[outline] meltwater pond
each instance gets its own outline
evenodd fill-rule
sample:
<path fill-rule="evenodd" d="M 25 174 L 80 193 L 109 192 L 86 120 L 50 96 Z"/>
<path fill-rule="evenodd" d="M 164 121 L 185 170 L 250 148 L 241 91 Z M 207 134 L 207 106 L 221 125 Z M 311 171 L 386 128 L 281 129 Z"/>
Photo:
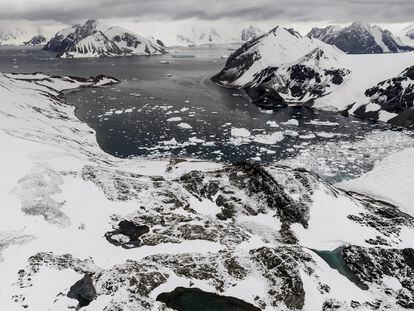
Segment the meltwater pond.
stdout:
<path fill-rule="evenodd" d="M 293 107 L 271 111 L 263 111 L 248 101 L 243 92 L 219 87 L 210 81 L 210 77 L 219 71 L 225 64 L 224 54 L 230 54 L 231 46 L 198 48 L 180 48 L 162 56 L 145 56 L 96 59 L 56 59 L 55 55 L 36 48 L 16 48 L 0 47 L 0 71 L 15 72 L 28 72 L 41 71 L 49 74 L 87 76 L 102 74 L 113 76 L 123 81 L 118 85 L 110 88 L 89 89 L 66 93 L 68 103 L 77 107 L 76 115 L 96 131 L 97 141 L 103 150 L 118 157 L 188 157 L 229 162 L 255 160 L 264 163 L 281 163 L 309 168 L 335 181 L 356 176 L 372 168 L 373 163 L 394 151 L 414 145 L 414 141 L 409 133 L 392 128 L 387 125 L 340 115 L 335 113 L 318 111 L 309 108 Z M 192 55 L 196 57 L 171 57 L 174 55 Z"/>

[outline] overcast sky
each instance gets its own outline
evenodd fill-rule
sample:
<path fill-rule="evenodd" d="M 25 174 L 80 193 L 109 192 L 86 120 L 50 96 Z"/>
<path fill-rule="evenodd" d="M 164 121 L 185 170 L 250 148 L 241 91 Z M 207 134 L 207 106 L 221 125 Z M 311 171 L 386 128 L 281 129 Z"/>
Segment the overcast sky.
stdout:
<path fill-rule="evenodd" d="M 147 30 L 152 28 L 158 32 L 184 24 L 187 20 L 193 23 L 227 25 L 247 25 L 251 24 L 267 28 L 279 25 L 289 25 L 296 26 L 299 31 L 314 25 L 323 25 L 331 23 L 345 24 L 357 20 L 385 24 L 409 24 L 414 23 L 414 0 L 268 0 L 116 0 L 0 0 L 0 22 L 11 24 L 18 23 L 22 20 L 33 23 L 44 23 L 62 25 L 70 25 L 77 22 L 81 22 L 89 18 L 97 18 L 123 25 L 140 25 Z"/>
<path fill-rule="evenodd" d="M 319 21 L 348 22 L 354 20 L 366 20 L 374 22 L 390 23 L 395 22 L 412 22 L 414 15 L 414 0 L 274 0 L 141 0 L 0 0 L 0 19 L 54 20 L 67 23 L 88 18 L 92 16 L 98 18 L 136 18 L 140 20 L 162 19 L 169 20 L 179 20 L 193 18 L 204 20 L 233 19 L 242 19 L 253 21 L 273 20 L 307 21 Z"/>

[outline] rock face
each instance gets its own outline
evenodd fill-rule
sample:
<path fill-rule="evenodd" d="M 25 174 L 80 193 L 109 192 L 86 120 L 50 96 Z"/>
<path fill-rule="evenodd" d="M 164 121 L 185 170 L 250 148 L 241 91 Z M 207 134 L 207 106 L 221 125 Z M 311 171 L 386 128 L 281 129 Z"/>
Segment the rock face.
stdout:
<path fill-rule="evenodd" d="M 27 41 L 22 44 L 26 45 L 30 45 L 35 46 L 44 45 L 46 43 L 47 39 L 42 35 L 36 35 L 28 41 Z"/>
<path fill-rule="evenodd" d="M 337 26 L 329 26 L 325 28 L 314 28 L 306 35 L 311 38 L 316 38 L 328 43 L 336 46 L 343 51 L 350 54 L 362 54 L 395 53 L 411 51 L 414 51 L 413 47 L 405 45 L 388 30 L 384 30 L 375 25 L 371 26 L 371 25 L 359 22 L 354 22 L 354 23 L 343 29 Z"/>
<path fill-rule="evenodd" d="M 408 68 L 397 77 L 381 82 L 377 85 L 365 91 L 365 98 L 349 106 L 345 111 L 345 113 L 350 113 L 358 116 L 371 118 L 372 119 L 386 121 L 393 124 L 409 127 L 414 127 L 414 66 Z"/>
<path fill-rule="evenodd" d="M 64 29 L 56 34 L 44 47 L 45 50 L 58 53 L 58 57 L 101 57 L 131 55 L 144 55 L 161 54 L 166 53 L 166 48 L 155 40 L 142 37 L 116 26 L 109 28 L 95 20 L 88 20 L 84 25 L 77 25 Z"/>

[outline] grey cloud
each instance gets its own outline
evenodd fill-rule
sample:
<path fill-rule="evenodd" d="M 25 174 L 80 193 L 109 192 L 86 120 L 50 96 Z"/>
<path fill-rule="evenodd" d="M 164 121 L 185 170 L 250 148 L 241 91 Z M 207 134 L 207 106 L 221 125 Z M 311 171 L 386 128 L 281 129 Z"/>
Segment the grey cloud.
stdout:
<path fill-rule="evenodd" d="M 414 10 L 414 0 L 408 0 L 270 0 L 170 0 L 63 0 L 41 0 L 33 1 L 26 5 L 27 0 L 13 0 L 21 5 L 13 5 L 11 1 L 0 1 L 0 19 L 54 20 L 62 22 L 70 22 L 82 20 L 92 17 L 97 18 L 134 18 L 147 21 L 156 20 L 179 20 L 193 18 L 203 20 L 236 19 L 254 21 L 290 21 L 294 22 L 313 21 L 349 22 L 355 20 L 362 20 L 372 22 L 390 23 L 395 22 L 413 22 Z"/>

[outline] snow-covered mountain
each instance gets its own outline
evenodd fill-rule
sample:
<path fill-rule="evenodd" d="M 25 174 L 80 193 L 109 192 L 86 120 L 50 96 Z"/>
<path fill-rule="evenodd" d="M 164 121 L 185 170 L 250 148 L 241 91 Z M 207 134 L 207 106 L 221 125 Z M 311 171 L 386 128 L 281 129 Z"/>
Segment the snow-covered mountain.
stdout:
<path fill-rule="evenodd" d="M 47 39 L 42 35 L 36 35 L 29 40 L 25 42 L 23 42 L 23 45 L 40 46 L 44 45 L 46 43 Z"/>
<path fill-rule="evenodd" d="M 414 51 L 414 47 L 405 45 L 401 40 L 393 35 L 390 31 L 381 29 L 379 26 L 358 22 L 354 22 L 350 26 L 343 28 L 336 26 L 329 26 L 325 28 L 314 28 L 306 35 L 311 38 L 316 38 L 328 43 L 336 46 L 343 51 L 350 54 L 361 54 L 384 53 L 396 53 L 401 52 Z"/>
<path fill-rule="evenodd" d="M 114 310 L 172 310 L 171 306 L 187 301 L 203 301 L 203 305 L 225 305 L 227 310 L 271 311 L 348 310 L 406 310 L 412 307 L 413 296 L 414 218 L 392 205 L 357 193 L 340 190 L 305 170 L 277 166 L 267 167 L 249 163 L 229 165 L 191 160 L 166 160 L 118 159 L 104 153 L 97 144 L 94 133 L 74 116 L 74 108 L 67 105 L 61 90 L 112 84 L 119 81 L 106 77 L 83 79 L 71 77 L 53 77 L 39 73 L 30 75 L 16 74 L 0 74 L 0 143 L 6 147 L 0 154 L 0 195 L 3 207 L 0 211 L 0 305 L 6 310 L 57 310 L 87 309 L 91 311 Z"/>
<path fill-rule="evenodd" d="M 258 28 L 251 25 L 247 28 L 242 29 L 240 38 L 241 40 L 241 42 L 246 42 L 251 40 L 264 34 L 264 31 L 259 28 Z"/>
<path fill-rule="evenodd" d="M 342 54 L 343 53 L 333 48 L 326 48 L 318 47 L 296 61 L 292 62 L 276 67 L 270 66 L 255 74 L 253 80 L 243 87 L 253 102 L 261 106 L 266 107 L 284 106 L 296 104 L 306 105 L 307 104 L 312 104 L 315 99 L 323 96 L 330 92 L 343 83 L 346 76 L 350 74 L 350 70 L 340 67 Z"/>
<path fill-rule="evenodd" d="M 330 50 L 328 54 L 336 54 L 336 57 L 343 53 L 330 45 L 320 41 L 301 36 L 299 33 L 292 29 L 288 29 L 280 27 L 276 27 L 267 33 L 246 43 L 240 48 L 230 55 L 223 70 L 212 78 L 215 82 L 226 86 L 243 87 L 249 84 L 260 76 L 263 76 L 263 72 L 272 67 L 277 68 L 284 64 L 289 64 L 296 61 L 301 62 L 300 58 L 313 51 L 319 48 L 326 51 Z"/>
<path fill-rule="evenodd" d="M 50 51 L 58 53 L 58 57 L 95 57 L 112 56 L 135 55 L 149 55 L 166 53 L 166 49 L 162 44 L 162 42 L 147 38 L 142 37 L 122 28 L 117 26 L 109 27 L 100 23 L 96 20 L 88 20 L 84 25 L 76 25 L 64 29 L 60 31 L 45 45 L 44 49 Z"/>
<path fill-rule="evenodd" d="M 260 106 L 271 108 L 289 105 L 313 105 L 318 108 L 339 111 L 350 110 L 349 105 L 354 103 L 367 104 L 366 91 L 382 81 L 393 78 L 400 72 L 412 64 L 414 53 L 388 53 L 376 55 L 350 55 L 343 52 L 334 46 L 313 38 L 303 37 L 293 30 L 276 27 L 266 34 L 247 43 L 230 55 L 223 70 L 213 77 L 213 81 L 226 87 L 237 88 L 243 88 L 254 103 Z M 393 122 L 403 126 L 408 124 L 401 118 L 385 118 L 385 110 L 380 116 L 380 120 Z M 398 86 L 403 94 L 411 94 L 410 87 L 407 81 Z M 407 95 L 404 101 L 412 104 L 413 99 Z M 389 98 L 398 94 L 394 88 L 389 94 Z M 324 32 L 324 36 L 337 31 L 334 29 Z M 390 109 L 389 113 L 400 113 Z M 387 65 L 378 67 L 379 63 Z"/>
<path fill-rule="evenodd" d="M 369 89 L 365 90 L 365 98 L 363 98 L 349 106 L 345 111 L 345 113 L 350 113 L 354 115 L 377 120 L 387 121 L 391 123 L 408 127 L 414 127 L 414 66 L 411 66 L 399 75 L 390 79 L 381 82 Z"/>

